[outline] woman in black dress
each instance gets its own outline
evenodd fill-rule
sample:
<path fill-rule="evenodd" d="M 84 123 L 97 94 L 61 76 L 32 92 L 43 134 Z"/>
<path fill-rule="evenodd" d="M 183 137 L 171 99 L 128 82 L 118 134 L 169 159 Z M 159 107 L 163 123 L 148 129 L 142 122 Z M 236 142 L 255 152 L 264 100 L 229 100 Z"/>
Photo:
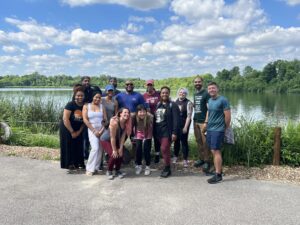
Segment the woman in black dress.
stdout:
<path fill-rule="evenodd" d="M 79 167 L 84 168 L 84 160 L 82 148 L 83 144 L 82 143 L 82 133 L 84 126 L 82 112 L 83 105 L 84 99 L 84 88 L 79 86 L 79 87 L 74 88 L 73 100 L 70 102 L 68 102 L 64 109 L 63 116 L 63 120 L 60 125 L 60 142 L 61 152 L 60 150 L 61 156 L 61 168 L 72 170 L 79 168 Z"/>

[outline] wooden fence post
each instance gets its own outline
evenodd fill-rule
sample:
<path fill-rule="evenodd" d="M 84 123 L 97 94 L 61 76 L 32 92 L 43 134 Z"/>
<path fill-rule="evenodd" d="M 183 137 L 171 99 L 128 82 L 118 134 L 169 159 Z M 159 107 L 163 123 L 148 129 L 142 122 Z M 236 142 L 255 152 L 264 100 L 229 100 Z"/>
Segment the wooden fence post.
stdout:
<path fill-rule="evenodd" d="M 274 144 L 273 161 L 273 165 L 278 166 L 280 165 L 280 160 L 281 144 L 281 127 L 275 127 L 274 132 Z"/>

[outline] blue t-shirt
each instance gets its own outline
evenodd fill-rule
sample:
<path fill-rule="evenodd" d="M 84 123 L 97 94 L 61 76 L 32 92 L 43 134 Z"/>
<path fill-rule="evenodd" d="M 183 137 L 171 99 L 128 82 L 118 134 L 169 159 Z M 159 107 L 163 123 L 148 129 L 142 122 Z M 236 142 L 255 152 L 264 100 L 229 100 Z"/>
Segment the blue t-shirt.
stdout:
<path fill-rule="evenodd" d="M 208 104 L 208 119 L 207 130 L 210 131 L 219 131 L 224 132 L 226 126 L 225 122 L 225 118 L 224 111 L 226 110 L 230 110 L 230 106 L 228 100 L 223 96 L 218 96 L 218 97 L 214 99 L 212 98 L 209 99 Z"/>
<path fill-rule="evenodd" d="M 129 112 L 136 112 L 136 107 L 140 104 L 141 104 L 145 105 L 145 101 L 143 97 L 140 93 L 136 92 L 133 92 L 129 94 L 124 92 L 122 92 L 115 96 L 116 101 L 117 100 L 119 108 L 126 107 L 131 111 Z"/>

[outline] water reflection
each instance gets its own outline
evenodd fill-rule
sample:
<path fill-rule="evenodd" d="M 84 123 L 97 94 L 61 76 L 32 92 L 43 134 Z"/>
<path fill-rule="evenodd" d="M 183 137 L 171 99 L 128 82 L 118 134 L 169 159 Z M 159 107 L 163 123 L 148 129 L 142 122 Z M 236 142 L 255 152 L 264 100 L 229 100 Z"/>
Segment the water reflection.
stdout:
<path fill-rule="evenodd" d="M 227 92 L 222 94 L 228 98 L 232 109 L 233 122 L 242 117 L 256 121 L 259 120 L 265 120 L 271 124 L 284 124 L 289 120 L 296 121 L 300 121 L 300 113 L 299 94 L 284 94 L 262 93 L 239 93 Z M 46 103 L 52 100 L 57 108 L 62 110 L 66 103 L 71 100 L 72 94 L 72 89 L 58 89 L 54 88 L 40 89 L 23 88 L 15 89 L 9 88 L 7 89 L 0 89 L 0 98 L 4 98 L 13 101 L 15 105 L 17 101 L 27 102 L 36 99 L 40 100 L 45 103 Z M 173 95 L 171 99 L 175 100 L 177 96 Z M 189 99 L 192 100 L 192 96 L 190 95 Z M 170 93 L 177 93 L 174 91 Z"/>

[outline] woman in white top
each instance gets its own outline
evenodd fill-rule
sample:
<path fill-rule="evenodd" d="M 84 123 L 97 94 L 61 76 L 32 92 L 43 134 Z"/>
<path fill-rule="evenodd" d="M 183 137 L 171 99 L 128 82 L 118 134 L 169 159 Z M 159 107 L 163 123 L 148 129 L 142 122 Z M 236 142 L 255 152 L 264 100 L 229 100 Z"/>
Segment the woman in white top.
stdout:
<path fill-rule="evenodd" d="M 91 151 L 86 165 L 86 175 L 91 176 L 94 174 L 99 167 L 101 162 L 103 150 L 100 144 L 100 137 L 104 131 L 105 127 L 104 126 L 104 121 L 106 121 L 106 113 L 105 109 L 102 104 L 101 99 L 101 92 L 95 91 L 92 96 L 93 96 L 92 102 L 84 105 L 83 110 L 83 120 L 88 128 L 88 134 L 91 147 Z"/>

